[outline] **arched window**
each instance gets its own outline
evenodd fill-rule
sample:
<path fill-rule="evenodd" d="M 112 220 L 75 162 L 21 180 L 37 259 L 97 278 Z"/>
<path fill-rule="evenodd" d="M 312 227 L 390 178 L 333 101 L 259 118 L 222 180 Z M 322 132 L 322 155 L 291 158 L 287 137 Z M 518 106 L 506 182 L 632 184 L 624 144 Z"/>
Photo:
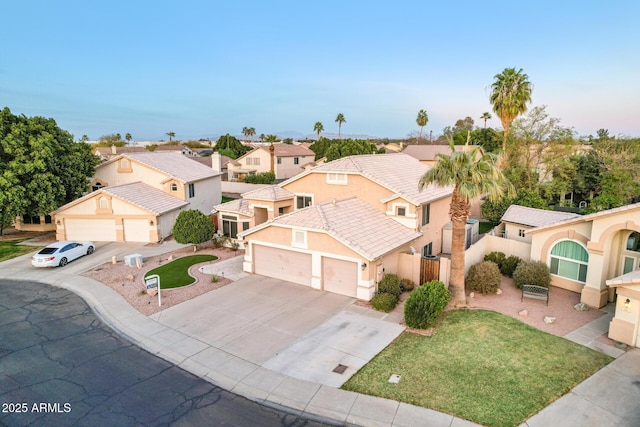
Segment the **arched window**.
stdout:
<path fill-rule="evenodd" d="M 176 192 L 178 191 L 178 187 L 176 183 L 171 183 L 171 186 L 170 187 L 172 192 Z"/>
<path fill-rule="evenodd" d="M 567 240 L 556 243 L 551 251 L 550 261 L 550 270 L 552 274 L 582 283 L 586 282 L 588 262 L 588 252 L 583 246 L 576 242 Z"/>
<path fill-rule="evenodd" d="M 627 240 L 626 248 L 629 252 L 630 251 L 640 252 L 640 233 L 633 231 L 629 236 Z"/>
<path fill-rule="evenodd" d="M 102 209 L 109 209 L 109 200 L 105 197 L 101 197 L 99 200 L 99 208 Z"/>

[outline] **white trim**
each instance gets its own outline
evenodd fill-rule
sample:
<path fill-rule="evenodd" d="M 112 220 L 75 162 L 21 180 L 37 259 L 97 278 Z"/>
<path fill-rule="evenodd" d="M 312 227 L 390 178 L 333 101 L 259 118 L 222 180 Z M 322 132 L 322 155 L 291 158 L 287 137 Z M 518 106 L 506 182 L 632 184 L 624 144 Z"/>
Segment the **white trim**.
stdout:
<path fill-rule="evenodd" d="M 307 230 L 302 230 L 298 228 L 293 228 L 292 231 L 291 242 L 291 246 L 298 248 L 308 249 Z"/>
<path fill-rule="evenodd" d="M 294 193 L 294 211 L 296 211 L 305 208 L 298 208 L 298 204 L 297 203 L 298 197 L 310 197 L 311 199 L 311 204 L 308 206 L 314 206 L 314 194 L 312 193 Z"/>
<path fill-rule="evenodd" d="M 550 272 L 550 276 L 557 277 L 567 280 L 583 285 L 587 285 L 588 281 L 589 261 L 585 262 L 580 261 L 573 259 L 551 254 L 554 247 L 558 244 L 564 241 L 568 241 L 573 242 L 579 245 L 586 251 L 589 258 L 589 252 L 586 246 L 579 241 L 566 238 L 556 240 L 552 246 L 551 246 L 547 255 L 549 260 L 548 267 L 551 272 L 551 258 L 553 257 L 559 260 L 564 260 L 569 262 L 573 262 L 580 265 L 585 265 L 587 268 L 587 276 L 584 282 L 577 279 L 574 279 L 556 274 Z M 579 276 L 579 269 L 578 274 Z"/>
<path fill-rule="evenodd" d="M 326 183 L 330 185 L 348 185 L 348 178 L 346 173 L 345 173 L 330 172 L 326 174 Z"/>
<path fill-rule="evenodd" d="M 267 209 L 268 212 L 274 212 L 273 207 L 268 205 L 256 203 L 257 204 L 249 204 L 248 207 L 250 209 L 258 208 L 262 208 Z"/>

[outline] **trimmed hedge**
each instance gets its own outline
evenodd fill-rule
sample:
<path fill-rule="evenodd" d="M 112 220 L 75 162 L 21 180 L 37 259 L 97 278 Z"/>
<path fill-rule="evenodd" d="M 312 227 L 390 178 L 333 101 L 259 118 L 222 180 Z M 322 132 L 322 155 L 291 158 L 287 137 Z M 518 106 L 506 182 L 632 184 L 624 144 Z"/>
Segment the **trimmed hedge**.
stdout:
<path fill-rule="evenodd" d="M 375 309 L 380 311 L 389 312 L 396 306 L 398 302 L 398 298 L 394 295 L 389 293 L 379 293 L 374 296 L 370 302 Z"/>
<path fill-rule="evenodd" d="M 378 285 L 378 293 L 381 294 L 386 293 L 394 295 L 398 299 L 402 292 L 402 289 L 400 283 L 400 279 L 397 275 L 393 274 L 385 274 L 385 275 Z"/>
<path fill-rule="evenodd" d="M 524 284 L 540 286 L 549 288 L 551 280 L 550 271 L 548 266 L 544 263 L 539 261 L 521 261 L 516 268 L 513 274 L 513 279 L 515 286 L 520 290 Z"/>
<path fill-rule="evenodd" d="M 441 281 L 432 281 L 424 284 L 413 291 L 409 296 L 405 302 L 404 311 L 405 323 L 410 327 L 420 329 L 425 329 L 435 325 L 437 319 L 449 302 L 450 297 L 450 293 Z"/>
<path fill-rule="evenodd" d="M 401 279 L 401 280 L 400 284 L 403 291 L 410 292 L 415 288 L 415 284 L 412 280 L 408 279 L 404 278 L 406 279 Z"/>
<path fill-rule="evenodd" d="M 519 264 L 523 259 L 513 255 L 506 258 L 503 263 L 499 266 L 501 273 L 509 277 L 513 277 L 513 273 Z"/>
<path fill-rule="evenodd" d="M 500 286 L 502 276 L 499 268 L 497 264 L 491 261 L 483 261 L 470 267 L 467 278 L 465 281 L 465 285 L 468 289 L 481 292 L 482 294 L 491 293 L 496 293 Z"/>

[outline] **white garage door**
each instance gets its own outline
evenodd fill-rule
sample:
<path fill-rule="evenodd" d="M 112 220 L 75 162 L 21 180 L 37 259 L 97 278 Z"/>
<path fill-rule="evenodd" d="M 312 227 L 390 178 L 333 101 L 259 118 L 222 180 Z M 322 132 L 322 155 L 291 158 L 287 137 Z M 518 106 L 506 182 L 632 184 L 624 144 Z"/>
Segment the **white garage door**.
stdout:
<path fill-rule="evenodd" d="M 124 233 L 124 240 L 127 242 L 150 242 L 149 224 L 149 220 L 143 219 L 123 219 Z"/>
<path fill-rule="evenodd" d="M 323 289 L 332 292 L 352 297 L 357 297 L 358 270 L 358 264 L 355 262 L 325 257 L 322 258 L 322 273 Z"/>
<path fill-rule="evenodd" d="M 116 241 L 116 237 L 115 220 L 111 219 L 66 219 L 64 221 L 67 240 L 84 241 Z"/>
<path fill-rule="evenodd" d="M 311 255 L 303 253 L 287 250 L 274 248 L 258 245 L 253 245 L 253 256 L 255 268 L 255 273 L 308 286 L 311 286 Z"/>

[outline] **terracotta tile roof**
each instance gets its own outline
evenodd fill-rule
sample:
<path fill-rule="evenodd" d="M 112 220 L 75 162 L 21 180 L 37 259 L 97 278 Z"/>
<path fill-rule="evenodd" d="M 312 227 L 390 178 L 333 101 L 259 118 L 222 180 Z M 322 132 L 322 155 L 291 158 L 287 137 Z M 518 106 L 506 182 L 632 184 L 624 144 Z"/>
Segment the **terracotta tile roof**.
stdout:
<path fill-rule="evenodd" d="M 424 160 L 428 161 L 437 159 L 437 154 L 443 154 L 447 155 L 451 154 L 451 150 L 449 145 L 409 145 L 401 152 L 411 156 L 419 160 Z M 464 145 L 458 145 L 454 148 L 459 152 L 464 151 L 465 147 Z"/>
<path fill-rule="evenodd" d="M 124 146 L 122 147 L 114 147 L 117 155 L 125 153 L 129 153 L 146 152 L 146 147 L 130 146 Z M 112 147 L 95 147 L 94 151 L 103 156 L 110 156 L 114 155 Z"/>
<path fill-rule="evenodd" d="M 246 231 L 241 235 L 246 235 L 265 227 L 275 225 L 290 228 L 303 228 L 325 232 L 371 261 L 376 259 L 420 237 L 421 233 L 416 232 L 402 225 L 358 198 L 354 197 L 333 202 L 329 202 L 308 207 L 276 218 L 265 224 Z"/>
<path fill-rule="evenodd" d="M 225 212 L 234 213 L 238 213 L 247 216 L 253 216 L 254 214 L 249 208 L 248 204 L 248 200 L 241 198 L 242 199 L 237 199 L 224 203 L 214 206 L 213 212 L 218 212 L 227 213 Z"/>
<path fill-rule="evenodd" d="M 117 161 L 122 157 L 126 157 L 144 164 L 182 182 L 193 182 L 212 177 L 221 175 L 221 172 L 216 172 L 211 168 L 204 165 L 193 162 L 190 158 L 177 152 L 168 152 L 162 153 L 149 152 L 143 153 L 124 154 L 113 159 L 98 166 L 99 168 L 111 163 Z"/>
<path fill-rule="evenodd" d="M 242 194 L 242 197 L 246 199 L 250 199 L 270 201 L 274 201 L 290 199 L 294 197 L 294 194 L 284 189 L 277 185 L 270 185 L 258 189 L 247 192 Z"/>
<path fill-rule="evenodd" d="M 298 145 L 279 143 L 281 144 L 274 144 L 274 155 L 278 157 L 311 156 L 315 156 L 315 153 L 308 148 L 302 145 Z M 269 146 L 261 146 L 257 148 L 269 152 Z"/>
<path fill-rule="evenodd" d="M 419 191 L 418 186 L 419 180 L 430 168 L 412 157 L 402 153 L 393 154 L 381 154 L 350 156 L 317 166 L 307 173 L 332 172 L 358 173 L 387 188 L 394 193 L 390 198 L 401 197 L 414 204 L 419 205 L 452 195 L 453 187 L 442 187 L 432 184 Z M 294 180 L 305 175 L 302 174 L 290 180 Z"/>
<path fill-rule="evenodd" d="M 582 217 L 580 215 L 572 213 L 539 209 L 515 205 L 511 205 L 507 210 L 501 219 L 502 222 L 507 222 L 534 227 L 540 227 L 560 222 L 565 220 Z"/>
<path fill-rule="evenodd" d="M 189 204 L 188 202 L 181 200 L 147 184 L 139 182 L 129 184 L 105 187 L 97 191 L 105 194 L 109 194 L 115 197 L 119 198 L 139 207 L 159 215 L 180 208 Z"/>
<path fill-rule="evenodd" d="M 528 230 L 527 233 L 534 233 L 546 229 L 559 226 L 576 223 L 585 222 L 595 219 L 599 217 L 605 217 L 610 215 L 617 214 L 623 212 L 627 212 L 635 210 L 640 210 L 640 203 L 636 203 L 627 205 L 582 216 L 583 215 L 578 215 L 574 218 L 543 226 L 537 228 L 533 230 Z"/>

